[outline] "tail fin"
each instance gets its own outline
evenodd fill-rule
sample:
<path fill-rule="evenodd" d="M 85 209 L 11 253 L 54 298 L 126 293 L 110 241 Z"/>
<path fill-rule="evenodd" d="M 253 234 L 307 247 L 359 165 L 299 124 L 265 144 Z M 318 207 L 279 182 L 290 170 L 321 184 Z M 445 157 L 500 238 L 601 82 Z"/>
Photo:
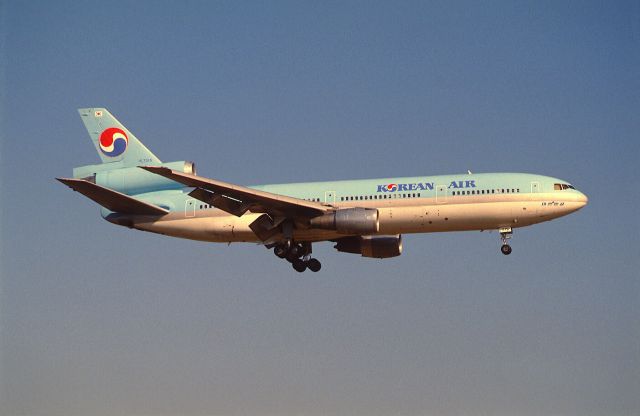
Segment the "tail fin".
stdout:
<path fill-rule="evenodd" d="M 117 167 L 131 167 L 143 164 L 158 164 L 162 162 L 148 149 L 106 109 L 102 108 L 84 108 L 78 110 L 82 120 L 90 136 L 103 163 L 108 163 L 119 162 Z"/>

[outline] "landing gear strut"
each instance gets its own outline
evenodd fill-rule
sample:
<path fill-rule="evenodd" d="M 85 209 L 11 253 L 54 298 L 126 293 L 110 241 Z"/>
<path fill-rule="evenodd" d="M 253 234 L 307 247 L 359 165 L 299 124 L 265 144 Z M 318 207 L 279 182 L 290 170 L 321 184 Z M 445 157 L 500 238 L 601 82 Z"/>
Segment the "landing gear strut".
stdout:
<path fill-rule="evenodd" d="M 312 248 L 310 242 L 299 243 L 295 243 L 291 241 L 287 241 L 286 243 L 276 245 L 274 248 L 274 253 L 277 257 L 285 259 L 291 263 L 295 271 L 304 272 L 307 268 L 313 272 L 318 272 L 321 268 L 321 263 L 316 259 L 311 257 Z"/>
<path fill-rule="evenodd" d="M 505 255 L 507 255 L 511 254 L 512 250 L 511 246 L 508 244 L 508 240 L 512 238 L 513 233 L 511 227 L 507 227 L 505 228 L 500 228 L 499 231 L 501 235 L 502 244 L 501 248 L 501 252 Z"/>

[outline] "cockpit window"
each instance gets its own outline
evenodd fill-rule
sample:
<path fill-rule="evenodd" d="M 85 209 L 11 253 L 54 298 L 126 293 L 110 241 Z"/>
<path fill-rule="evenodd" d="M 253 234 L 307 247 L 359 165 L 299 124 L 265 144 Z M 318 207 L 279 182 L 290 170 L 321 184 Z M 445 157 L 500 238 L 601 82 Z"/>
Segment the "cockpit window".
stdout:
<path fill-rule="evenodd" d="M 571 189 L 575 189 L 575 187 L 569 184 L 560 184 L 556 183 L 555 185 L 554 183 L 554 190 L 562 190 Z"/>

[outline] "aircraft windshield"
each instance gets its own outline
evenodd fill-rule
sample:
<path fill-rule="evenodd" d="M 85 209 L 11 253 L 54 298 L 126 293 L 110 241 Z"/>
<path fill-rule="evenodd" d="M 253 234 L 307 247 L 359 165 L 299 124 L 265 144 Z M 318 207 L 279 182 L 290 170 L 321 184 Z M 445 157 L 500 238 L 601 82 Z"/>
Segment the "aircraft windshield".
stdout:
<path fill-rule="evenodd" d="M 559 190 L 574 189 L 575 191 L 575 187 L 569 184 L 560 184 L 556 183 L 555 185 L 554 183 L 554 190 Z"/>

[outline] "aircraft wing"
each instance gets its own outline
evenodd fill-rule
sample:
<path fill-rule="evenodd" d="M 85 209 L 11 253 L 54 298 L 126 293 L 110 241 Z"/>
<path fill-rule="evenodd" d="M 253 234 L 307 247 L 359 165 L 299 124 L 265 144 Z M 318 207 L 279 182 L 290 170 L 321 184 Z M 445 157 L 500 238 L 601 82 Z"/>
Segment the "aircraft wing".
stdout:
<path fill-rule="evenodd" d="M 239 217 L 249 210 L 256 213 L 266 213 L 274 217 L 301 218 L 313 218 L 333 210 L 332 208 L 319 203 L 258 190 L 217 180 L 207 178 L 170 169 L 165 167 L 153 166 L 140 166 L 141 168 L 196 189 L 188 195 Z"/>
<path fill-rule="evenodd" d="M 55 178 L 75 191 L 79 192 L 104 207 L 110 210 L 118 213 L 142 215 L 164 215 L 169 212 L 162 208 L 136 199 L 116 191 L 106 188 L 83 179 Z"/>

